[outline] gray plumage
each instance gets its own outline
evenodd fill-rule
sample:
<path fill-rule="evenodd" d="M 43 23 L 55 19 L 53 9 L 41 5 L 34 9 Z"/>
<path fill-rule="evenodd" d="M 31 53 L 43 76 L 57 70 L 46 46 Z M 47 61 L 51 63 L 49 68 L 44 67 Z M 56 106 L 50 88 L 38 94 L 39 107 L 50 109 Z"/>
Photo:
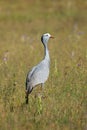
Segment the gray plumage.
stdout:
<path fill-rule="evenodd" d="M 27 74 L 26 83 L 26 104 L 28 104 L 28 96 L 32 91 L 33 89 L 36 85 L 41 84 L 43 87 L 43 85 L 46 81 L 48 78 L 49 74 L 50 60 L 49 53 L 47 45 L 49 39 L 52 38 L 54 38 L 48 33 L 44 34 L 43 34 L 41 38 L 41 40 L 44 46 L 45 57 L 44 58 L 39 64 L 33 67 L 31 71 Z"/>

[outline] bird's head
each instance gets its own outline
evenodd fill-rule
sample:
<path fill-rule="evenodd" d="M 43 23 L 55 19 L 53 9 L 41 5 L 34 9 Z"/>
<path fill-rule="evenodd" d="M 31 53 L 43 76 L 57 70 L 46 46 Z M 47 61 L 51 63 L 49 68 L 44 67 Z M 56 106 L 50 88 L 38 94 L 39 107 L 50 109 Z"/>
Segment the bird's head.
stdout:
<path fill-rule="evenodd" d="M 43 44 L 47 44 L 49 39 L 51 38 L 55 38 L 48 33 L 46 33 L 41 36 L 41 40 Z"/>

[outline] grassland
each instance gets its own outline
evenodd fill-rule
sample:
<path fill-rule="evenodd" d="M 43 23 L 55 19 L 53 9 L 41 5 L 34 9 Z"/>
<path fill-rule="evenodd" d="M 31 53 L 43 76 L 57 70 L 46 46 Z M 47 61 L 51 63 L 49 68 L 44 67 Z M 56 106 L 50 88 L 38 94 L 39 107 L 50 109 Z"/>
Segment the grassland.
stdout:
<path fill-rule="evenodd" d="M 49 130 L 87 130 L 87 1 L 77 0 L 53 0 L 55 1 L 46 0 L 42 1 L 38 0 L 14 0 L 16 1 L 8 0 L 1 0 L 0 3 L 0 130 Z M 54 36 L 55 36 L 55 40 L 50 40 L 49 45 L 50 54 L 51 60 L 50 75 L 48 80 L 45 85 L 44 92 L 45 98 L 43 99 L 40 97 L 35 98 L 35 95 L 41 92 L 40 87 L 35 88 L 29 98 L 29 105 L 25 105 L 25 83 L 26 75 L 29 69 L 36 64 L 42 59 L 44 54 L 42 45 L 40 42 L 40 37 L 44 32 L 48 32 Z"/>

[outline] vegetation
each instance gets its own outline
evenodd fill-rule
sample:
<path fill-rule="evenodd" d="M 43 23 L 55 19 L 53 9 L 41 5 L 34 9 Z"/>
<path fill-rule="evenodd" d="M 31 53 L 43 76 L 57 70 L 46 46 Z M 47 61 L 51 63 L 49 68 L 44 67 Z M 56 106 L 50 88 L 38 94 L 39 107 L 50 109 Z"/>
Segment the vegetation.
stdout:
<path fill-rule="evenodd" d="M 42 1 L 38 0 L 14 0 L 16 1 L 8 0 L 1 0 L 0 3 L 0 130 L 20 130 L 18 129 L 26 130 L 86 130 L 87 128 L 87 1 L 77 0 L 52 0 L 54 1 L 46 0 Z M 29 98 L 29 105 L 25 105 L 25 81 L 27 72 L 35 65 L 42 59 L 44 54 L 43 47 L 40 40 L 41 35 L 46 32 L 48 32 L 54 36 L 55 36 L 55 39 L 49 41 L 49 46 L 51 61 L 50 74 L 49 78 L 45 85 L 44 92 L 44 98 L 41 97 L 39 93 L 41 93 L 41 87 L 36 87 L 33 91 Z"/>

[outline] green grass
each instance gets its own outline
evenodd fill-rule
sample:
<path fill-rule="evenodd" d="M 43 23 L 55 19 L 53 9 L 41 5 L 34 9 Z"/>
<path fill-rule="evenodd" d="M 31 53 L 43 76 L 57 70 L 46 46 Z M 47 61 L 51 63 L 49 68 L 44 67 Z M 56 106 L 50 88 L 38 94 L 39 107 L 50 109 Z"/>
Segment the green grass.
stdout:
<path fill-rule="evenodd" d="M 46 0 L 41 2 L 40 0 L 33 1 L 29 0 L 18 0 L 14 1 L 8 0 L 1 0 L 0 3 L 0 130 L 20 130 L 18 129 L 26 130 L 86 130 L 87 128 L 87 68 L 87 15 L 86 17 L 87 11 L 87 1 L 77 0 L 68 0 L 54 1 Z M 43 98 L 34 96 L 41 92 L 40 86 L 36 87 L 31 94 L 29 98 L 29 105 L 25 105 L 25 82 L 26 76 L 28 71 L 42 59 L 44 54 L 43 50 L 43 46 L 40 40 L 41 35 L 46 32 L 50 33 L 56 38 L 49 41 L 49 47 L 51 60 L 50 75 L 48 80 L 45 84 L 44 93 L 45 98 L 41 99 Z"/>

